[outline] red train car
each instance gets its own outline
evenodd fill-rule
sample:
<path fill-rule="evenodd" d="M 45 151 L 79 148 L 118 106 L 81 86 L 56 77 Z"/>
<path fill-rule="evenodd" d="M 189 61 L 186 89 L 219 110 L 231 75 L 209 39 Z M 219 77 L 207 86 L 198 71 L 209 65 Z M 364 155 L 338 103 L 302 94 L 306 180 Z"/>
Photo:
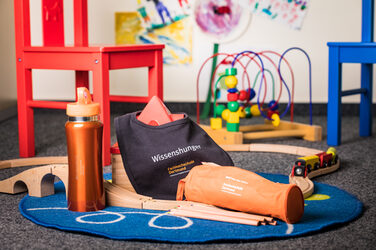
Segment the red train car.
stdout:
<path fill-rule="evenodd" d="M 324 168 L 332 165 L 333 159 L 333 154 L 329 153 L 329 154 L 326 152 L 323 152 L 316 154 L 319 158 L 320 160 L 320 168 Z"/>

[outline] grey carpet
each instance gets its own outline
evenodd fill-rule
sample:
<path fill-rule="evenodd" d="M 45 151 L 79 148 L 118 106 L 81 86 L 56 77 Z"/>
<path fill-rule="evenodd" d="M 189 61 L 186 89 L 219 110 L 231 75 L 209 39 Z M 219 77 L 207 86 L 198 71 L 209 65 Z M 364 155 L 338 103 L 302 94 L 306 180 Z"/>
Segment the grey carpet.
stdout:
<path fill-rule="evenodd" d="M 275 239 L 259 241 L 223 242 L 217 242 L 205 244 L 172 244 L 153 242 L 131 241 L 118 241 L 82 234 L 73 233 L 46 228 L 36 225 L 23 217 L 18 210 L 18 205 L 24 194 L 16 195 L 0 194 L 0 249 L 31 248 L 45 249 L 47 248 L 82 249 L 122 248 L 127 249 L 248 249 L 256 248 L 275 249 L 340 249 L 344 248 L 371 249 L 376 245 L 376 207 L 376 198 L 375 163 L 376 143 L 375 136 L 364 138 L 358 137 L 358 118 L 350 116 L 343 117 L 342 145 L 336 148 L 342 161 L 340 169 L 332 174 L 315 178 L 315 181 L 336 186 L 354 195 L 364 203 L 364 214 L 356 220 L 345 225 L 335 226 L 316 233 L 294 238 Z M 66 155 L 64 125 L 66 118 L 64 112 L 53 110 L 37 110 L 35 119 L 36 149 L 37 156 Z M 288 175 L 296 156 L 264 153 L 230 152 L 231 156 L 237 166 L 253 171 L 272 173 L 278 173 Z M 18 141 L 17 118 L 13 117 L 0 123 L 0 160 L 18 158 Z M 279 139 L 256 141 L 261 142 L 287 144 L 326 150 L 326 116 L 314 116 L 314 123 L 323 127 L 323 142 L 309 142 L 298 139 Z M 26 168 L 15 168 L 0 170 L 0 180 L 11 177 Z M 308 123 L 308 117 L 299 116 L 294 120 Z M 374 119 L 373 133 L 376 133 L 376 119 Z M 112 143 L 116 139 L 112 128 Z M 254 119 L 249 122 L 261 122 Z M 110 167 L 106 167 L 106 171 L 110 171 Z M 114 113 L 112 117 L 120 115 Z"/>

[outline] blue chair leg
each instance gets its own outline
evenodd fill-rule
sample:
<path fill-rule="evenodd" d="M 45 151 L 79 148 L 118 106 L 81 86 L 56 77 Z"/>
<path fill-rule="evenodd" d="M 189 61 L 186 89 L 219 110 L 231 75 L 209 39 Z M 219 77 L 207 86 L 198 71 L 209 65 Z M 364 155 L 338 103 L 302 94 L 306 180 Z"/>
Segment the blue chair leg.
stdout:
<path fill-rule="evenodd" d="M 342 80 L 342 65 L 339 61 L 339 47 L 329 47 L 329 87 L 328 94 L 327 117 L 327 144 L 331 146 L 336 146 L 341 144 L 341 102 Z"/>
<path fill-rule="evenodd" d="M 363 89 L 367 89 L 365 93 L 361 94 L 360 111 L 360 118 L 359 120 L 360 124 L 359 128 L 360 128 L 359 132 L 360 136 L 364 137 L 371 136 L 372 132 L 372 79 L 373 75 L 372 64 L 362 64 L 361 67 L 361 88 Z"/>

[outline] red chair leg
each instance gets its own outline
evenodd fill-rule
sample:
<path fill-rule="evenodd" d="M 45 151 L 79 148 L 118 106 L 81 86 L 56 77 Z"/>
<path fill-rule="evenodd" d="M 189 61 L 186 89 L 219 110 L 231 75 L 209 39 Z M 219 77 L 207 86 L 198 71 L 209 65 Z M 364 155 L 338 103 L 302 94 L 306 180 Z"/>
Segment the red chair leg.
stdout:
<path fill-rule="evenodd" d="M 85 88 L 89 89 L 89 76 L 88 71 L 75 71 L 76 83 L 76 88 L 81 87 L 87 87 Z"/>
<path fill-rule="evenodd" d="M 88 71 L 75 71 L 75 78 L 76 82 L 75 83 L 76 89 L 75 94 L 76 100 L 77 102 L 77 88 L 81 87 L 85 87 L 85 88 L 89 89 L 89 76 Z"/>
<path fill-rule="evenodd" d="M 103 165 L 110 165 L 111 163 L 110 147 L 111 141 L 111 135 L 110 131 L 111 127 L 110 111 L 109 84 L 109 65 L 108 54 L 99 54 L 97 59 L 95 60 L 96 66 L 93 72 L 93 97 L 94 101 L 100 103 L 101 109 L 101 115 L 100 117 L 103 124 Z"/>
<path fill-rule="evenodd" d="M 162 101 L 163 99 L 163 61 L 162 50 L 159 50 L 155 51 L 155 59 L 154 57 L 155 62 L 154 67 L 150 67 L 149 70 L 149 78 L 148 91 L 148 95 L 149 99 L 153 96 L 158 96 Z"/>
<path fill-rule="evenodd" d="M 27 102 L 32 99 L 32 78 L 30 69 L 24 69 L 23 65 L 20 61 L 17 67 L 17 92 L 18 114 L 18 120 L 19 142 L 19 153 L 20 157 L 31 157 L 35 155 L 35 150 L 34 127 L 34 113 L 32 108 L 28 107 Z"/>

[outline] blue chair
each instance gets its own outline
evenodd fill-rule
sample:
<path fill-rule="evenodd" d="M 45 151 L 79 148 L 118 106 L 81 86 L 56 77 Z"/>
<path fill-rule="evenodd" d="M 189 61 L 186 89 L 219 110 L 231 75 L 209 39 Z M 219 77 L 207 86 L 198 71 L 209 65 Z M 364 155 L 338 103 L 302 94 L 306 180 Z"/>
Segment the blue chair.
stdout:
<path fill-rule="evenodd" d="M 331 146 L 336 146 L 341 144 L 341 98 L 344 96 L 359 94 L 361 95 L 360 110 L 360 124 L 359 133 L 361 137 L 366 137 L 371 136 L 372 132 L 372 77 L 373 75 L 372 66 L 376 61 L 376 44 L 373 40 L 374 20 L 374 0 L 362 0 L 362 38 L 361 42 L 331 42 L 327 43 L 329 50 L 329 87 L 327 111 L 327 144 Z M 342 63 L 361 63 L 361 86 L 357 89 L 342 91 Z"/>

